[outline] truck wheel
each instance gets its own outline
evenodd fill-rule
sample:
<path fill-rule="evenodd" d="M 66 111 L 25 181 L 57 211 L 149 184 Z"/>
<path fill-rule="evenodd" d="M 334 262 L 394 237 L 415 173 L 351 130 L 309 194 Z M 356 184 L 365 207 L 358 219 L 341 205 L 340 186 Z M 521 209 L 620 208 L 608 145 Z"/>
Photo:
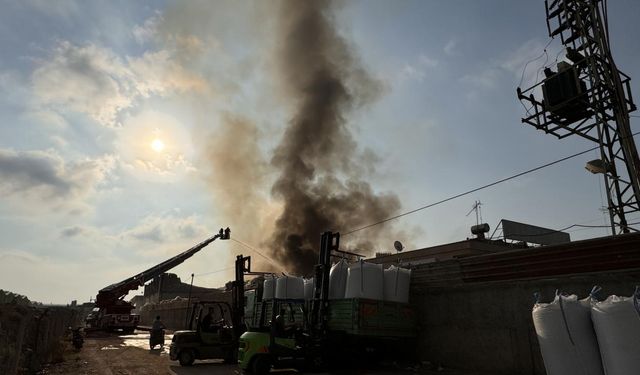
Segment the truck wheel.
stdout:
<path fill-rule="evenodd" d="M 270 358 L 266 355 L 258 355 L 253 361 L 252 367 L 253 373 L 255 375 L 263 375 L 269 373 L 269 372 L 271 368 L 271 362 Z"/>
<path fill-rule="evenodd" d="M 178 358 L 179 362 L 181 366 L 190 366 L 194 363 L 195 357 L 192 351 L 190 350 L 184 350 L 179 353 Z"/>

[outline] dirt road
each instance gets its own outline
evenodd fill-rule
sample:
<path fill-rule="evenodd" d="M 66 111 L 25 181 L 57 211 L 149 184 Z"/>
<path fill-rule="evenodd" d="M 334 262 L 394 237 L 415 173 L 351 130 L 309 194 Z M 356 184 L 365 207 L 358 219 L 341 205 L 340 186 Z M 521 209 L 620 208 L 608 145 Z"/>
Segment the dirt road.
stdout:
<path fill-rule="evenodd" d="M 181 367 L 177 362 L 169 360 L 169 345 L 173 336 L 168 333 L 165 337 L 165 345 L 163 349 L 149 350 L 148 344 L 149 332 L 137 331 L 130 335 L 122 335 L 94 333 L 85 338 L 84 346 L 80 351 L 74 352 L 66 342 L 65 362 L 46 367 L 40 374 L 45 375 L 54 374 L 77 375 L 149 375 L 153 374 L 164 375 L 198 375 L 202 374 L 215 375 L 237 375 L 242 374 L 237 366 L 225 364 L 220 360 L 198 361 L 191 367 Z M 391 368 L 375 370 L 357 370 L 353 369 L 333 372 L 335 374 L 387 375 L 391 374 L 452 375 L 476 375 L 472 373 L 462 373 L 440 369 L 433 371 L 424 367 L 403 369 L 391 366 Z M 291 370 L 278 370 L 271 373 L 281 375 L 292 375 L 298 372 Z M 314 375 L 329 375 L 318 373 Z"/>
<path fill-rule="evenodd" d="M 149 350 L 148 342 L 149 336 L 148 332 L 136 332 L 135 334 L 119 336 L 93 333 L 85 338 L 84 346 L 78 353 L 69 348 L 66 352 L 65 362 L 49 366 L 41 374 L 96 375 L 149 375 L 153 374 L 164 375 L 196 375 L 200 374 L 233 375 L 241 374 L 236 365 L 225 365 L 220 361 L 197 361 L 192 367 L 182 367 L 176 362 L 169 360 L 169 345 L 173 336 L 169 334 L 165 336 L 165 345 L 163 349 Z"/>

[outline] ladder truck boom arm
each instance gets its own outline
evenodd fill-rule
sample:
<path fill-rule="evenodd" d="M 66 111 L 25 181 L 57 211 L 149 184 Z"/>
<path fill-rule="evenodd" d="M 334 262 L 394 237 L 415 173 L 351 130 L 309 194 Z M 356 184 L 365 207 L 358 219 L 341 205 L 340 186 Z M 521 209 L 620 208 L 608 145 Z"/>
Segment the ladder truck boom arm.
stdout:
<path fill-rule="evenodd" d="M 228 227 L 226 230 L 220 229 L 219 233 L 211 237 L 183 252 L 136 275 L 114 284 L 108 286 L 100 290 L 96 298 L 96 307 L 107 307 L 112 305 L 118 300 L 127 295 L 130 291 L 135 290 L 140 286 L 157 276 L 177 266 L 217 239 L 221 239 L 225 240 L 230 238 L 230 231 Z"/>

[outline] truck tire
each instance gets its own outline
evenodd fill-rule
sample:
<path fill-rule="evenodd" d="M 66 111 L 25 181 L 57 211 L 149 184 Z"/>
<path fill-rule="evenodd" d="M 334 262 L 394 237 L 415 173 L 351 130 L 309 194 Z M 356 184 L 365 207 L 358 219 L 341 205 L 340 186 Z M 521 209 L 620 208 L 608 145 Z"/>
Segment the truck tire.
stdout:
<path fill-rule="evenodd" d="M 194 363 L 195 357 L 193 351 L 189 350 L 184 350 L 179 353 L 178 358 L 179 362 L 181 366 L 190 366 Z"/>
<path fill-rule="evenodd" d="M 271 361 L 268 355 L 259 355 L 254 358 L 252 365 L 252 371 L 254 375 L 264 375 L 269 373 L 271 368 Z"/>

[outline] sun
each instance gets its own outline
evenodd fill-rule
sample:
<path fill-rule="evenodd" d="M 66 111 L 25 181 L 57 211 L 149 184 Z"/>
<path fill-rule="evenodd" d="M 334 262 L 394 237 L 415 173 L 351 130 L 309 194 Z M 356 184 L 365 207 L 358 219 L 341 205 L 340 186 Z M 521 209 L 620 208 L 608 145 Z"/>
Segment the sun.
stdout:
<path fill-rule="evenodd" d="M 151 148 L 158 153 L 163 151 L 165 147 L 165 145 L 163 141 L 157 138 L 151 142 Z"/>

